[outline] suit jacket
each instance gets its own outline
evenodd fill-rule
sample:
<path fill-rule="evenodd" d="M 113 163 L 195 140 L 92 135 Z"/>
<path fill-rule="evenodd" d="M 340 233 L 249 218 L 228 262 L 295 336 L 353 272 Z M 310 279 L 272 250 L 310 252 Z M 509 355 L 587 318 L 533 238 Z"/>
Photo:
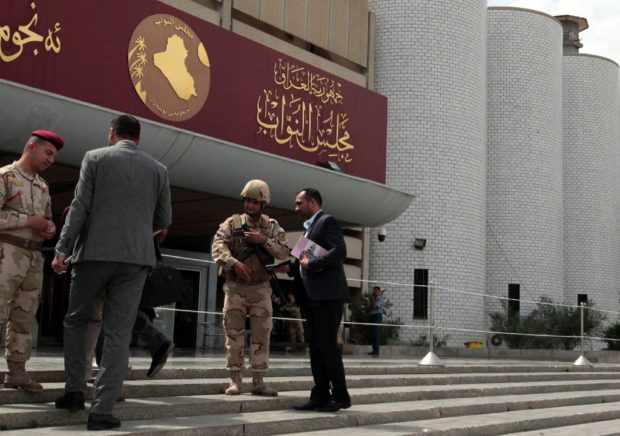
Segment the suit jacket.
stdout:
<path fill-rule="evenodd" d="M 152 266 L 156 263 L 153 236 L 153 231 L 168 227 L 171 221 L 170 189 L 168 175 L 166 167 L 144 152 L 138 149 L 134 142 L 122 140 L 114 145 L 92 150 L 86 153 L 83 159 L 79 179 L 67 217 L 56 246 L 56 251 L 68 255 L 73 252 L 73 262 L 92 261 L 110 261 Z"/>
<path fill-rule="evenodd" d="M 291 270 L 298 286 L 302 283 L 305 291 L 302 296 L 298 287 L 296 297 L 301 298 L 300 302 L 328 300 L 349 300 L 349 291 L 343 266 L 343 261 L 346 256 L 346 247 L 341 228 L 334 217 L 321 211 L 314 221 L 309 233 L 308 238 L 320 245 L 327 250 L 327 255 L 310 261 L 309 268 L 300 270 L 298 260 L 293 265 Z"/>

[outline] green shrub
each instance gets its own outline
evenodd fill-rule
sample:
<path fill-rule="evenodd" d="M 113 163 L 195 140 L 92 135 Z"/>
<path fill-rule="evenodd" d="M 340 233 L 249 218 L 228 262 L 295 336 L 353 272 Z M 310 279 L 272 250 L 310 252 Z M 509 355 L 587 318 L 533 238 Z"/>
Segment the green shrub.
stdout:
<path fill-rule="evenodd" d="M 497 332 L 501 332 L 520 333 L 514 334 L 501 335 L 503 342 L 510 348 L 520 349 L 527 348 L 532 348 L 533 337 L 521 335 L 523 333 L 529 333 L 539 330 L 538 319 L 532 313 L 526 316 L 512 315 L 508 315 L 507 302 L 501 301 L 504 308 L 504 312 L 494 312 L 489 314 L 491 325 L 491 330 Z"/>
<path fill-rule="evenodd" d="M 415 339 L 411 341 L 412 345 L 418 347 L 429 347 L 429 342 L 426 335 L 420 335 Z M 434 348 L 438 348 L 446 345 L 450 335 L 445 335 L 441 338 L 433 334 L 434 345 L 433 343 Z"/>
<path fill-rule="evenodd" d="M 549 335 L 549 337 L 542 337 L 504 334 L 500 335 L 509 348 L 561 349 L 572 350 L 581 340 L 577 337 L 568 338 L 552 336 L 580 336 L 580 309 L 576 307 L 569 307 L 552 305 L 552 300 L 546 297 L 541 297 L 536 309 L 524 316 L 517 315 L 509 315 L 507 308 L 507 302 L 502 301 L 503 311 L 490 313 L 491 330 L 498 332 L 532 334 L 542 334 Z M 594 307 L 594 303 L 588 302 L 584 311 L 584 335 L 589 336 L 600 336 L 602 325 L 606 318 L 605 314 L 599 311 L 587 310 Z"/>
<path fill-rule="evenodd" d="M 609 350 L 620 350 L 620 321 L 616 321 L 615 323 L 608 326 L 605 330 L 603 334 L 604 338 L 610 338 L 610 340 L 605 340 L 607 343 Z M 618 339 L 616 340 L 611 340 L 612 339 Z"/>

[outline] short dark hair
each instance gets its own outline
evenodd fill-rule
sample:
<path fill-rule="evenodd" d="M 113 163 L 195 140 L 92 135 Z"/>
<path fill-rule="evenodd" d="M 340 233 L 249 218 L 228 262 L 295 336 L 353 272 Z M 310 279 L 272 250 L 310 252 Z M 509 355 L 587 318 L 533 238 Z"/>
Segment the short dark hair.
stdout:
<path fill-rule="evenodd" d="M 314 199 L 319 206 L 322 206 L 322 198 L 320 193 L 317 189 L 313 188 L 305 188 L 301 190 L 298 193 L 304 192 L 304 197 L 309 201 Z"/>
<path fill-rule="evenodd" d="M 111 122 L 111 126 L 115 133 L 117 137 L 124 139 L 128 139 L 132 140 L 139 139 L 140 135 L 140 124 L 138 120 L 134 117 L 127 114 L 116 116 Z"/>

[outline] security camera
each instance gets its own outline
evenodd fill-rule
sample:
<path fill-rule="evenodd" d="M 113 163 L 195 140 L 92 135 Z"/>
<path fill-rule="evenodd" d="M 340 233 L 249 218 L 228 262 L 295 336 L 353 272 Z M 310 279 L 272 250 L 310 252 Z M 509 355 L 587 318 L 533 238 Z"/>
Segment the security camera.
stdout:
<path fill-rule="evenodd" d="M 382 226 L 378 228 L 377 235 L 378 241 L 382 242 L 385 240 L 387 233 L 386 227 Z"/>

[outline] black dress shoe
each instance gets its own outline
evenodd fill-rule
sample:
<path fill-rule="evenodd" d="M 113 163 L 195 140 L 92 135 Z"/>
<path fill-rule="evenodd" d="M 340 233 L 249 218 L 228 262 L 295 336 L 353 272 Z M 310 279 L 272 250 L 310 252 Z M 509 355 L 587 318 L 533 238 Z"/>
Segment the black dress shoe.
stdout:
<path fill-rule="evenodd" d="M 334 401 L 330 401 L 330 402 L 320 407 L 316 408 L 316 411 L 321 412 L 334 412 L 351 407 L 351 402 L 349 401 L 342 402 Z"/>
<path fill-rule="evenodd" d="M 121 425 L 121 420 L 117 418 L 110 414 L 104 414 L 90 413 L 88 417 L 87 430 L 101 430 L 120 427 Z"/>
<path fill-rule="evenodd" d="M 80 391 L 76 391 L 74 392 L 66 392 L 55 400 L 55 407 L 59 409 L 65 409 L 70 411 L 74 411 L 81 410 L 85 409 L 85 400 L 84 393 Z"/>
<path fill-rule="evenodd" d="M 170 353 L 174 350 L 174 343 L 170 342 L 163 345 L 155 354 L 152 359 L 151 365 L 147 373 L 147 377 L 154 377 L 164 366 Z"/>
<path fill-rule="evenodd" d="M 312 411 L 316 410 L 320 407 L 324 407 L 326 405 L 330 403 L 326 401 L 324 402 L 313 400 L 309 400 L 309 401 L 301 405 L 292 407 L 296 410 L 301 411 Z"/>

